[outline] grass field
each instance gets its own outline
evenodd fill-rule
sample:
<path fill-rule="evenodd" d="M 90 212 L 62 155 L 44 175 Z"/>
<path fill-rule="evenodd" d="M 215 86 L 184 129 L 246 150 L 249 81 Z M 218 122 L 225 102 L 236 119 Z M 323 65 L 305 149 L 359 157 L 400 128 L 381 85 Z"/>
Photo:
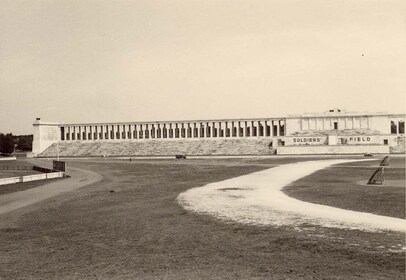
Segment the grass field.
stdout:
<path fill-rule="evenodd" d="M 3 178 L 15 177 L 28 175 L 39 174 L 41 173 L 33 170 L 32 171 L 33 164 L 30 163 L 24 160 L 8 160 L 6 161 L 0 161 L 0 179 Z M 19 171 L 18 168 L 22 168 Z"/>
<path fill-rule="evenodd" d="M 222 222 L 212 217 L 187 212 L 174 201 L 179 193 L 191 188 L 264 169 L 283 163 L 307 159 L 274 158 L 270 159 L 228 159 L 185 160 L 111 161 L 107 160 L 69 161 L 68 165 L 98 172 L 105 177 L 102 181 L 90 186 L 52 198 L 40 203 L 0 216 L 0 279 L 218 279 L 326 279 L 405 279 L 405 252 L 397 250 L 400 244 L 405 246 L 405 234 L 395 232 L 384 232 L 376 233 L 353 230 L 331 229 L 306 225 L 299 228 L 283 227 L 257 227 L 240 224 Z M 340 207 L 357 210 L 357 204 L 366 204 L 364 211 L 376 211 L 363 199 L 355 200 L 351 187 L 342 192 L 332 186 L 337 183 L 344 188 L 347 183 L 355 184 L 363 176 L 359 172 L 368 168 L 342 166 L 320 171 L 296 182 L 286 190 L 290 194 L 320 203 L 335 205 L 342 200 Z M 404 192 L 404 188 L 387 188 L 389 197 L 399 197 L 395 200 L 383 199 L 379 206 L 381 214 L 397 216 L 404 203 L 399 194 L 399 189 Z M 394 169 L 394 176 L 401 176 L 400 170 Z M 368 191 L 364 190 L 357 196 L 362 197 Z M 318 190 L 311 189 L 316 183 Z M 326 176 L 318 172 L 329 172 Z M 370 196 L 379 196 L 379 192 Z"/>
<path fill-rule="evenodd" d="M 367 212 L 371 213 L 405 219 L 405 162 L 403 158 L 392 158 L 390 166 L 385 168 L 385 182 L 382 186 L 378 185 L 367 185 L 366 182 L 377 168 L 375 161 L 359 162 L 337 165 L 314 173 L 293 183 L 285 188 L 285 193 L 300 200 L 363 212 Z"/>
<path fill-rule="evenodd" d="M 19 183 L 4 185 L 0 185 L 0 195 L 7 194 L 15 192 L 22 191 L 30 189 L 57 181 L 58 180 L 62 180 L 65 178 L 54 178 L 56 179 L 51 179 L 34 181 Z M 30 175 L 32 174 L 27 174 Z"/>

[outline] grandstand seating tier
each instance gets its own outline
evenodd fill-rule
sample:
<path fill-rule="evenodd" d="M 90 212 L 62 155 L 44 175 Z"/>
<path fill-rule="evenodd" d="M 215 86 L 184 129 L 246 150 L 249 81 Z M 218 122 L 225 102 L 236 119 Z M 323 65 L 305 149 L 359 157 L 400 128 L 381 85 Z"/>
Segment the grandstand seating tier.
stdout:
<path fill-rule="evenodd" d="M 223 140 L 195 140 L 197 141 L 183 140 L 172 141 L 164 140 L 132 141 L 108 142 L 92 142 L 88 141 L 72 142 L 60 142 L 59 145 L 55 144 L 52 145 L 42 152 L 38 157 L 57 157 L 57 147 L 59 146 L 59 156 L 64 157 L 83 157 L 122 156 L 172 156 L 180 154 L 185 155 L 267 155 L 272 154 L 276 151 L 269 147 L 271 139 L 225 139 Z"/>

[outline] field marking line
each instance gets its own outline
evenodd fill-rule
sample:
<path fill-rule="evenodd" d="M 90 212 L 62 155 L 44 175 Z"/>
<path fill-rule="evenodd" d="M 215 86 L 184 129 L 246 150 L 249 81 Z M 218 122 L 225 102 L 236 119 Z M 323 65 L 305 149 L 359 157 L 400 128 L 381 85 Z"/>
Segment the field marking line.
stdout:
<path fill-rule="evenodd" d="M 332 165 L 349 162 L 360 161 L 359 159 L 353 160 L 341 160 L 330 160 L 308 161 L 281 165 L 276 167 L 195 188 L 189 189 L 178 196 L 177 200 L 185 209 L 199 213 L 212 215 L 221 219 L 256 225 L 297 226 L 305 224 L 310 224 L 336 228 L 358 229 L 369 231 L 376 231 L 389 230 L 406 232 L 406 220 L 402 219 L 349 210 L 302 201 L 288 196 L 282 191 L 284 187 L 301 178 Z"/>

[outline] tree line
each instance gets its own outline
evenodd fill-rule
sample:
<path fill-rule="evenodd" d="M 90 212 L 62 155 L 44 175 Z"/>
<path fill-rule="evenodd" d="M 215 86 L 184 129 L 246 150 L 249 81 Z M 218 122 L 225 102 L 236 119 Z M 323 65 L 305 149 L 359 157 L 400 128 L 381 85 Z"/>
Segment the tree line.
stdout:
<path fill-rule="evenodd" d="M 10 133 L 6 134 L 0 133 L 0 153 L 3 154 L 11 154 L 16 151 L 31 151 L 32 149 L 33 136 L 31 135 L 13 135 Z"/>

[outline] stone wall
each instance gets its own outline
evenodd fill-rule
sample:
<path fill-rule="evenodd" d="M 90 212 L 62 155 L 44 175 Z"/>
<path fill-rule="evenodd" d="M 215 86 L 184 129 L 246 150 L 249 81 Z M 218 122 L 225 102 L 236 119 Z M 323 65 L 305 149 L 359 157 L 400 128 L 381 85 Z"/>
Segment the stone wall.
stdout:
<path fill-rule="evenodd" d="M 284 155 L 295 155 L 299 154 L 301 155 L 324 154 L 363 154 L 367 153 L 380 154 L 384 154 L 389 153 L 389 146 L 379 145 L 347 145 L 317 146 L 313 146 L 309 145 L 307 146 L 282 146 L 277 148 L 277 154 Z"/>
<path fill-rule="evenodd" d="M 53 144 L 58 142 L 60 140 L 59 125 L 58 123 L 54 123 L 44 122 L 38 119 L 33 123 L 34 128 L 33 135 L 33 155 L 37 155 Z"/>

